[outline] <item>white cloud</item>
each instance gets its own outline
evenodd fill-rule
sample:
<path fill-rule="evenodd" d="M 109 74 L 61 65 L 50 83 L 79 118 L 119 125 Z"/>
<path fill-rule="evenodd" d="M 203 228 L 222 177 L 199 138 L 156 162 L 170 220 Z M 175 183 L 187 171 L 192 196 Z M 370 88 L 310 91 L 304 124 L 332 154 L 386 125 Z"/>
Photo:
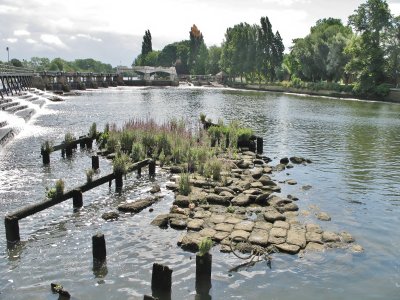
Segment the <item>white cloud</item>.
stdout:
<path fill-rule="evenodd" d="M 76 35 L 76 37 L 83 38 L 90 40 L 92 40 L 98 42 L 102 42 L 102 39 L 101 38 L 97 38 L 87 34 L 85 34 L 80 33 Z M 71 38 L 72 40 L 72 37 Z"/>
<path fill-rule="evenodd" d="M 284 6 L 292 6 L 294 4 L 300 4 L 309 3 L 312 1 L 310 0 L 262 0 L 262 2 L 267 3 L 276 4 Z"/>
<path fill-rule="evenodd" d="M 400 14 L 400 3 L 397 3 L 389 2 L 389 7 L 391 11 L 391 13 L 395 15 L 395 16 L 399 16 Z"/>
<path fill-rule="evenodd" d="M 15 12 L 19 11 L 18 10 L 18 8 L 13 6 L 4 5 L 0 5 L 0 14 L 7 14 Z"/>
<path fill-rule="evenodd" d="M 16 38 L 8 38 L 6 39 L 3 40 L 9 43 L 15 43 L 19 40 Z"/>
<path fill-rule="evenodd" d="M 27 43 L 31 44 L 35 44 L 38 42 L 32 39 L 29 38 L 25 40 Z"/>
<path fill-rule="evenodd" d="M 67 46 L 62 42 L 60 38 L 54 35 L 50 34 L 42 34 L 40 37 L 40 38 L 43 42 L 47 44 L 56 46 L 60 48 L 67 48 Z"/>
<path fill-rule="evenodd" d="M 27 31 L 22 29 L 23 30 L 14 30 L 14 35 L 17 36 L 29 36 L 30 34 L 31 33 Z"/>

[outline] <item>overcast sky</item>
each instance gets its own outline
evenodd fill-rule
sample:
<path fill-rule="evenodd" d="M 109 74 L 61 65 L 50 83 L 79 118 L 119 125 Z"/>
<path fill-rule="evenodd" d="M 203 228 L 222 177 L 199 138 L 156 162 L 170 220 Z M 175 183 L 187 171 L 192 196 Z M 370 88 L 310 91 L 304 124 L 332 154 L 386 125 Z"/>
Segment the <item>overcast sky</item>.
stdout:
<path fill-rule="evenodd" d="M 291 45 L 292 39 L 305 36 L 318 19 L 330 17 L 341 18 L 346 24 L 348 16 L 365 0 L 196 0 L 151 0 L 145 1 L 123 0 L 65 0 L 0 0 L 0 60 L 7 61 L 6 47 L 10 47 L 10 58 L 29 59 L 34 56 L 54 58 L 59 57 L 68 60 L 79 58 L 93 58 L 114 65 L 129 65 L 140 52 L 142 39 L 145 30 L 149 29 L 152 35 L 153 49 L 160 50 L 167 44 L 189 38 L 190 27 L 195 23 L 202 32 L 207 45 L 220 45 L 223 40 L 226 29 L 241 22 L 246 22 L 250 24 L 259 23 L 261 16 L 268 16 L 274 31 L 279 31 L 287 48 Z M 400 16 L 400 0 L 388 0 L 392 14 Z"/>

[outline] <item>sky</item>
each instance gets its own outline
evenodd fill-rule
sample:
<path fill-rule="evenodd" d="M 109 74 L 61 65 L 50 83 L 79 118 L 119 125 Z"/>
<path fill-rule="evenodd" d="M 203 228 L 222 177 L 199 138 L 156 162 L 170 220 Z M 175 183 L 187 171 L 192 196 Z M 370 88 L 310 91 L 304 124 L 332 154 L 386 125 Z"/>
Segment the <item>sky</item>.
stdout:
<path fill-rule="evenodd" d="M 273 31 L 279 31 L 283 39 L 286 49 L 290 48 L 293 39 L 306 36 L 317 20 L 330 17 L 341 18 L 346 25 L 348 17 L 366 0 L 194 0 L 150 0 L 146 1 L 128 0 L 70 0 L 66 1 L 48 0 L 0 0 L 0 61 L 7 61 L 6 47 L 9 47 L 9 58 L 28 59 L 35 56 L 53 58 L 60 57 L 69 61 L 80 58 L 93 58 L 114 66 L 121 65 L 130 66 L 141 50 L 142 40 L 145 30 L 149 29 L 152 36 L 153 50 L 161 50 L 166 44 L 188 39 L 191 26 L 195 24 L 203 34 L 206 46 L 221 45 L 227 28 L 239 23 L 259 24 L 260 18 L 266 15 L 270 20 Z M 387 0 L 393 15 L 400 15 L 400 0 Z"/>

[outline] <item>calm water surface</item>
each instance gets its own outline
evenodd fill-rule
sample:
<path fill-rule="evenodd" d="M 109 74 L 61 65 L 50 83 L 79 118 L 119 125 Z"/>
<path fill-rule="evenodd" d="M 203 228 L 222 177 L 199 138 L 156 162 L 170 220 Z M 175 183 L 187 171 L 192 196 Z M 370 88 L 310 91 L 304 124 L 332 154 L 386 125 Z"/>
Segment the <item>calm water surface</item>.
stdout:
<path fill-rule="evenodd" d="M 90 152 L 77 150 L 72 160 L 61 158 L 59 152 L 52 153 L 50 167 L 44 167 L 41 162 L 40 143 L 50 138 L 59 144 L 67 130 L 78 135 L 86 133 L 92 122 L 96 122 L 100 130 L 108 122 L 115 122 L 120 125 L 134 117 L 151 117 L 161 122 L 174 117 L 196 120 L 202 111 L 214 120 L 221 118 L 226 121 L 238 119 L 264 138 L 264 152 L 276 162 L 282 157 L 296 155 L 310 158 L 314 163 L 275 174 L 275 179 L 280 180 L 291 178 L 298 180 L 297 186 L 282 186 L 282 195 L 290 193 L 299 197 L 299 210 L 308 210 L 310 214 L 301 217 L 302 221 L 320 223 L 325 230 L 349 231 L 365 249 L 365 253 L 353 254 L 346 250 L 331 250 L 317 254 L 307 254 L 303 257 L 280 254 L 274 255 L 271 270 L 262 262 L 253 267 L 230 275 L 227 270 L 243 262 L 228 254 L 223 254 L 214 246 L 211 297 L 218 299 L 400 299 L 400 264 L 399 260 L 400 236 L 400 105 L 267 93 L 198 88 L 194 89 L 176 88 L 155 89 L 149 88 L 112 88 L 103 90 L 89 91 L 60 103 L 49 103 L 34 116 L 16 138 L 0 150 L 0 217 L 27 204 L 43 200 L 46 187 L 53 186 L 56 179 L 64 178 L 67 190 L 85 182 L 85 170 L 91 167 Z M 102 213 L 116 209 L 118 204 L 147 193 L 151 185 L 145 175 L 139 182 L 133 175 L 126 180 L 123 195 L 118 195 L 106 185 L 84 194 L 84 208 L 78 212 L 72 212 L 72 203 L 67 202 L 20 221 L 22 246 L 8 253 L 6 245 L 4 227 L 0 225 L 0 299 L 58 299 L 50 290 L 50 282 L 59 282 L 73 295 L 73 299 L 142 299 L 143 294 L 150 294 L 151 267 L 155 261 L 173 268 L 173 299 L 195 299 L 195 262 L 193 254 L 181 250 L 176 243 L 181 232 L 171 229 L 164 230 L 148 225 L 155 216 L 167 211 L 173 199 L 171 193 L 164 190 L 168 175 L 159 173 L 155 179 L 166 194 L 165 199 L 153 206 L 154 212 L 145 211 L 134 216 L 122 215 L 118 221 L 106 222 L 100 218 Z M 91 235 L 103 231 L 107 241 L 107 269 L 99 273 L 92 270 Z M 329 212 L 333 221 L 321 223 L 313 216 L 319 210 Z M 100 159 L 101 175 L 111 171 L 110 162 Z M 301 189 L 306 185 L 312 185 L 310 190 Z"/>

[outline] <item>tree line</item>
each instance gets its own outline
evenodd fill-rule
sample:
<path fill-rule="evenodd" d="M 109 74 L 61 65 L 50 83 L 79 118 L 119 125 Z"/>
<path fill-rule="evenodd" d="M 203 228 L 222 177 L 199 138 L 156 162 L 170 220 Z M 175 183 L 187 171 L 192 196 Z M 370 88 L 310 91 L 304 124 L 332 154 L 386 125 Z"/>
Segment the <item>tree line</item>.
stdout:
<path fill-rule="evenodd" d="M 111 64 L 106 64 L 91 58 L 85 59 L 77 59 L 73 61 L 67 61 L 60 58 L 56 58 L 52 60 L 48 58 L 37 57 L 33 57 L 29 60 L 19 60 L 14 58 L 10 60 L 10 64 L 16 67 L 23 67 L 27 68 L 32 69 L 38 72 L 45 71 L 70 72 L 95 73 L 110 73 L 115 71 Z"/>
<path fill-rule="evenodd" d="M 239 23 L 227 29 L 224 40 L 220 46 L 206 47 L 203 35 L 196 25 L 192 26 L 189 32 L 189 39 L 167 45 L 160 51 L 152 50 L 150 30 L 147 30 L 143 38 L 142 53 L 134 60 L 134 65 L 162 66 L 166 67 L 175 66 L 178 74 L 192 74 L 196 75 L 213 74 L 223 71 L 228 81 L 240 80 L 249 83 L 270 83 L 279 84 L 284 83 L 302 86 L 304 82 L 321 84 L 325 82 L 333 86 L 343 86 L 350 87 L 354 93 L 361 94 L 382 95 L 388 92 L 390 86 L 399 86 L 400 58 L 400 16 L 392 16 L 386 0 L 368 0 L 362 4 L 349 17 L 346 25 L 340 19 L 328 18 L 318 20 L 306 37 L 293 39 L 293 44 L 288 53 L 284 53 L 285 49 L 279 31 L 274 32 L 268 17 L 262 17 L 259 24 Z"/>

